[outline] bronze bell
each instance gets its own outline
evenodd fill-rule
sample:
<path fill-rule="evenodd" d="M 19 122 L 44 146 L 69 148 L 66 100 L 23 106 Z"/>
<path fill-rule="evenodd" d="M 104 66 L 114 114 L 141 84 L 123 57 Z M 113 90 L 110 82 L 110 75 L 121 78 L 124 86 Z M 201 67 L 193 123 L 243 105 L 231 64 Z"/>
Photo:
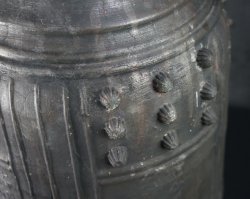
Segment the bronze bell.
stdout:
<path fill-rule="evenodd" d="M 0 94 L 0 199 L 155 199 L 222 199 L 222 173 L 227 107 L 227 90 L 230 59 L 230 44 L 228 19 L 222 11 L 223 5 L 219 0 L 57 0 L 0 0 L 0 71 L 1 75 Z"/>

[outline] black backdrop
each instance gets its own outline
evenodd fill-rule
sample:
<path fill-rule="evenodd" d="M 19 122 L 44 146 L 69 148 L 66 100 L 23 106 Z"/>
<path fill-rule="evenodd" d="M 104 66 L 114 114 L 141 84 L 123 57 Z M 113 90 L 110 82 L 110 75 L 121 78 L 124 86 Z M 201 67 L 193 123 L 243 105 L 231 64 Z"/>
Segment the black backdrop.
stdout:
<path fill-rule="evenodd" d="M 232 42 L 232 61 L 230 83 L 229 117 L 228 120 L 228 131 L 226 143 L 225 172 L 225 195 L 224 199 L 250 199 L 250 0 L 227 0 L 226 5 L 228 13 L 233 20 L 233 24 L 231 28 Z"/>

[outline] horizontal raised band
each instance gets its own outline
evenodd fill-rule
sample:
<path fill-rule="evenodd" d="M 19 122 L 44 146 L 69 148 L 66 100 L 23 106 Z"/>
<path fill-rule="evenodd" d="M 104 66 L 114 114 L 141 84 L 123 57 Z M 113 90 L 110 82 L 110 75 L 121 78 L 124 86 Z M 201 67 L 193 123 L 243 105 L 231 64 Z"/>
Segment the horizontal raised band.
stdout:
<path fill-rule="evenodd" d="M 65 36 L 49 38 L 49 42 L 52 38 L 59 40 L 56 42 L 75 43 L 72 47 L 77 46 L 75 49 L 84 49 L 86 52 L 68 52 L 60 51 L 60 48 L 56 51 L 41 52 L 39 47 L 32 51 L 16 49 L 12 47 L 2 45 L 0 48 L 1 70 L 2 71 L 11 75 L 32 76 L 43 76 L 62 78 L 72 78 L 93 77 L 131 71 L 151 65 L 159 63 L 163 61 L 179 55 L 194 45 L 194 42 L 200 40 L 208 30 L 212 28 L 218 19 L 220 11 L 217 0 L 205 1 L 190 18 L 184 21 L 181 26 L 177 26 L 169 30 L 164 25 L 169 22 L 168 15 L 164 18 L 157 18 L 155 24 L 158 28 L 156 33 L 151 23 L 135 29 L 127 29 L 114 33 L 101 33 L 90 35 L 75 36 L 71 35 L 71 37 Z M 149 30 L 149 35 L 145 35 L 146 39 L 144 42 L 139 36 L 134 44 L 130 37 L 128 40 L 128 45 L 122 43 L 121 47 L 117 47 L 119 42 L 115 43 L 116 46 L 102 46 L 107 40 L 109 36 L 115 34 L 114 38 L 118 38 L 123 34 L 127 34 L 131 36 L 133 30 L 141 32 L 136 34 L 143 34 L 143 30 Z M 87 43 L 85 48 L 76 43 L 78 37 Z M 93 43 L 88 43 L 86 39 L 95 39 L 98 37 L 101 41 L 90 41 Z M 13 42 L 18 43 L 17 38 L 13 37 Z M 97 51 L 92 49 L 93 46 L 97 48 Z M 206 26 L 206 31 L 201 27 Z M 195 41 L 190 40 L 191 36 Z M 173 20 L 176 16 L 172 16 Z M 52 46 L 55 50 L 56 46 Z M 5 39 L 9 39 L 7 36 Z"/>

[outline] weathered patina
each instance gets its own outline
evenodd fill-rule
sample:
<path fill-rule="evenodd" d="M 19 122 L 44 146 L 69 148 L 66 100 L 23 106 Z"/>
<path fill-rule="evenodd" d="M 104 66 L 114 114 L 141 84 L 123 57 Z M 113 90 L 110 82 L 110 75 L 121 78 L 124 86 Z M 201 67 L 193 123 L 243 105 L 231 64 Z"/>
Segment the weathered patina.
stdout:
<path fill-rule="evenodd" d="M 0 136 L 0 199 L 187 199 L 222 199 L 222 176 L 224 143 L 227 111 L 227 92 L 230 52 L 229 22 L 223 9 L 223 3 L 217 0 L 57 0 L 0 0 Z"/>

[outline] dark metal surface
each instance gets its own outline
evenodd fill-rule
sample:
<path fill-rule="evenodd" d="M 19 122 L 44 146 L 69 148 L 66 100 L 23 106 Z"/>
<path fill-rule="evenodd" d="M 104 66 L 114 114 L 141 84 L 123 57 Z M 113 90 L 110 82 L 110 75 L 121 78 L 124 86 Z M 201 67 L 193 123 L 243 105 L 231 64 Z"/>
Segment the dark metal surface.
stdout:
<path fill-rule="evenodd" d="M 222 199 L 222 175 L 224 143 L 227 110 L 227 90 L 230 53 L 230 46 L 228 28 L 229 22 L 219 0 L 137 0 L 109 1 L 87 0 L 64 1 L 44 0 L 8 1 L 0 0 L 0 68 L 1 74 L 0 97 L 0 198 L 7 199 L 133 199 L 137 198 L 154 199 Z"/>

